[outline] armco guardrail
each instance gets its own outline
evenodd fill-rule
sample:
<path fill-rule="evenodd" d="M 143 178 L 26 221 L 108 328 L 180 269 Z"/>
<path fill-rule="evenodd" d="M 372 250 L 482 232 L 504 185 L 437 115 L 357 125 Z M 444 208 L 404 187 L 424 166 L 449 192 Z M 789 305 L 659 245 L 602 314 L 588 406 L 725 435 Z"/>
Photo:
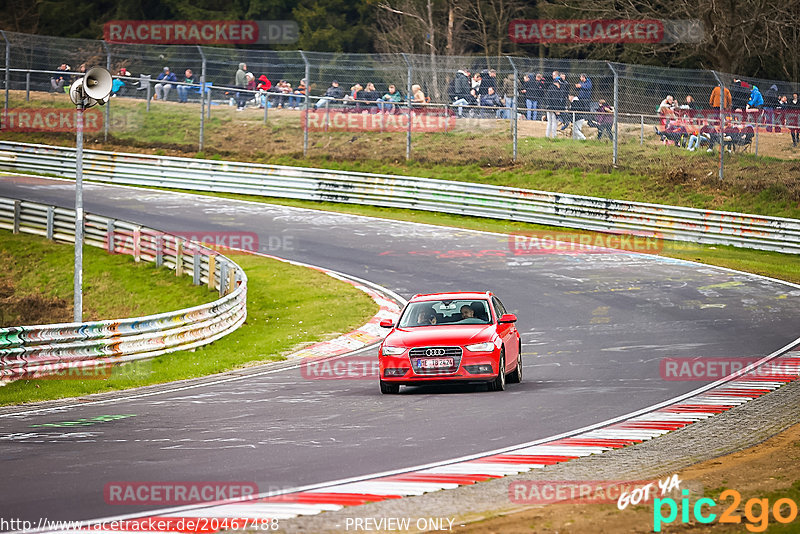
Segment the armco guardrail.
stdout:
<path fill-rule="evenodd" d="M 209 288 L 218 290 L 220 298 L 213 302 L 191 308 L 144 317 L 77 323 L 0 328 L 0 383 L 23 378 L 31 378 L 58 373 L 78 377 L 92 374 L 89 369 L 128 361 L 146 359 L 169 352 L 191 349 L 209 343 L 236 330 L 245 321 L 247 281 L 244 271 L 233 261 L 209 249 L 181 238 L 129 223 L 87 213 L 85 217 L 85 244 L 106 249 L 110 252 L 132 254 L 136 261 L 147 261 L 174 270 L 179 277 L 185 273 L 193 276 L 195 284 L 206 284 Z M 0 197 L 0 228 L 44 236 L 55 241 L 74 242 L 75 211 Z"/>
<path fill-rule="evenodd" d="M 527 222 L 605 232 L 627 232 L 673 240 L 725 245 L 800 254 L 800 220 L 633 202 L 445 180 L 233 162 L 106 152 L 84 151 L 84 175 L 87 179 L 109 183 L 165 187 L 197 191 L 210 191 L 416 209 Z M 0 141 L 0 169 L 27 171 L 73 177 L 75 149 Z"/>

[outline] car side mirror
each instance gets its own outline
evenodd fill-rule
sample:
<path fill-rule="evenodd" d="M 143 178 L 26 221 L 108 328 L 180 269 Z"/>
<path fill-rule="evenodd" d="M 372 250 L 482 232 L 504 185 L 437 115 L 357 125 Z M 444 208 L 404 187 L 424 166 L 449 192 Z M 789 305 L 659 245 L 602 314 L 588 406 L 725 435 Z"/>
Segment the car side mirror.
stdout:
<path fill-rule="evenodd" d="M 506 313 L 501 316 L 498 322 L 501 323 L 513 323 L 517 321 L 517 319 L 516 315 Z"/>
<path fill-rule="evenodd" d="M 380 321 L 379 326 L 383 328 L 393 328 L 394 324 L 392 320 L 388 319 L 384 319 Z"/>

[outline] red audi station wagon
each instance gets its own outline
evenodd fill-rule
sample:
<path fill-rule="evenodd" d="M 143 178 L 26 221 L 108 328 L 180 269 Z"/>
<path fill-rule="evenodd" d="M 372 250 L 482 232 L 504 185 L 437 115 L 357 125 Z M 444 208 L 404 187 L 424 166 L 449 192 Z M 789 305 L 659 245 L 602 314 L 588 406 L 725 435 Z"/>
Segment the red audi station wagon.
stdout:
<path fill-rule="evenodd" d="M 414 295 L 402 312 L 396 325 L 388 320 L 381 321 L 380 326 L 392 329 L 381 345 L 379 351 L 380 389 L 383 394 L 399 393 L 400 385 L 422 385 L 436 382 L 487 383 L 491 391 L 503 391 L 507 383 L 522 382 L 521 338 L 515 324 L 517 317 L 507 312 L 499 299 L 490 292 L 455 292 Z"/>

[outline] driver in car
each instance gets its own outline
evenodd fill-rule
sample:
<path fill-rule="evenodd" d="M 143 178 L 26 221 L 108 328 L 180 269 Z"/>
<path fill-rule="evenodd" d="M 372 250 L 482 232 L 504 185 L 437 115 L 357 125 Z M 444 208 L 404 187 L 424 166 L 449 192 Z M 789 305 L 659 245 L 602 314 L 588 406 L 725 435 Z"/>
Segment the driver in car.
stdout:
<path fill-rule="evenodd" d="M 462 320 L 465 319 L 474 318 L 475 314 L 474 310 L 468 305 L 463 305 L 460 310 Z"/>
<path fill-rule="evenodd" d="M 437 324 L 436 316 L 432 309 L 421 309 L 418 314 L 417 321 L 418 325 L 433 325 Z"/>

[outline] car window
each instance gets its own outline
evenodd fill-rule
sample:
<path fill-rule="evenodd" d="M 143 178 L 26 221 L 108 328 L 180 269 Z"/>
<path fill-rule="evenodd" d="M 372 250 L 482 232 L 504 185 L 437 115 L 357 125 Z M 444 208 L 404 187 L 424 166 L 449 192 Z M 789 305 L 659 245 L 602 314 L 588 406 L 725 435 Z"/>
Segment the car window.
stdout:
<path fill-rule="evenodd" d="M 494 306 L 495 312 L 499 321 L 501 316 L 507 313 L 507 312 L 505 308 L 501 302 L 497 297 L 492 297 L 492 301 Z"/>
<path fill-rule="evenodd" d="M 406 308 L 398 324 L 399 327 L 442 326 L 457 324 L 461 325 L 470 324 L 491 324 L 491 315 L 489 311 L 489 305 L 488 300 L 454 299 L 452 300 L 426 301 L 410 303 Z"/>

